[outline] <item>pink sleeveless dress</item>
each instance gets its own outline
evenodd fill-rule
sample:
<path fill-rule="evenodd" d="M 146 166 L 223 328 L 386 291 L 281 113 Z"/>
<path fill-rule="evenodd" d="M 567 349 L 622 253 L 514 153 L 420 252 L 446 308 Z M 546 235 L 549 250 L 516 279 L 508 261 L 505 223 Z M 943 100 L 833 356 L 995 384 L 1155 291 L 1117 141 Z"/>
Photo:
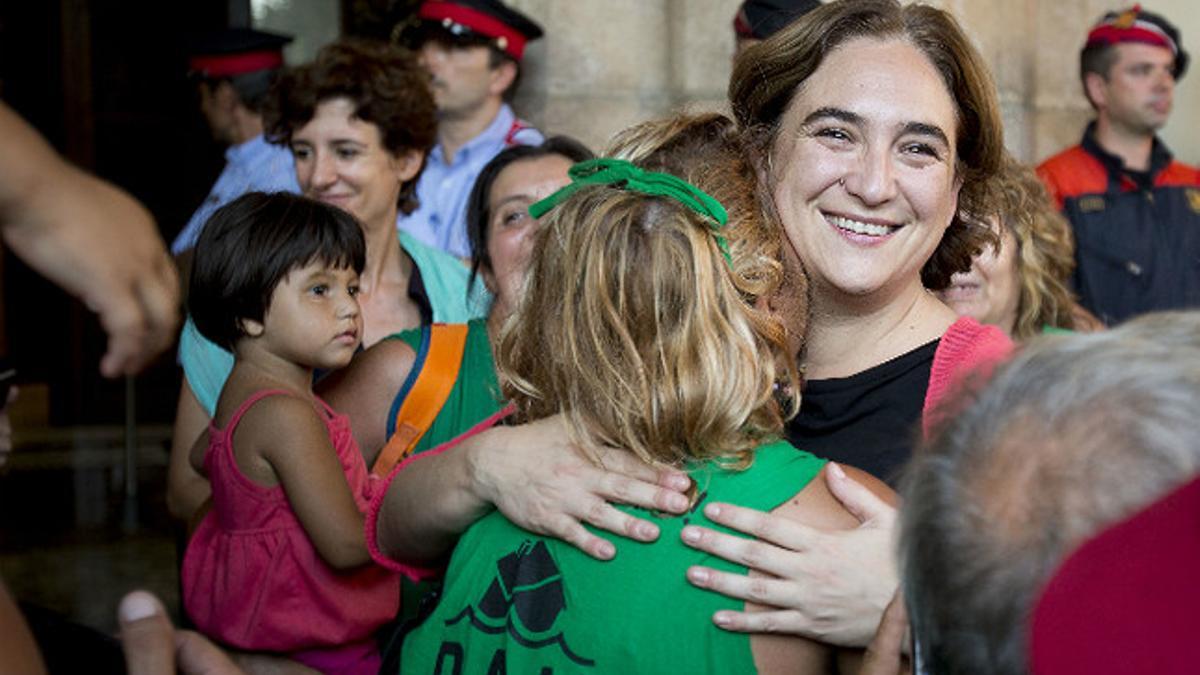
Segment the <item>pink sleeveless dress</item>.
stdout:
<path fill-rule="evenodd" d="M 209 445 L 204 461 L 213 490 L 213 507 L 200 523 L 186 549 L 181 573 L 185 610 L 201 631 L 231 646 L 242 650 L 279 652 L 326 673 L 378 673 L 380 662 L 373 632 L 396 615 L 399 605 L 399 576 L 372 563 L 344 573 L 330 568 L 321 558 L 291 508 L 282 486 L 267 487 L 256 484 L 239 470 L 232 449 L 232 435 L 245 412 L 265 396 L 290 394 L 279 389 L 256 392 L 241 405 L 223 431 L 210 424 Z M 367 509 L 377 482 L 370 479 L 362 456 L 350 432 L 348 420 L 320 401 L 320 413 L 360 512 Z"/>

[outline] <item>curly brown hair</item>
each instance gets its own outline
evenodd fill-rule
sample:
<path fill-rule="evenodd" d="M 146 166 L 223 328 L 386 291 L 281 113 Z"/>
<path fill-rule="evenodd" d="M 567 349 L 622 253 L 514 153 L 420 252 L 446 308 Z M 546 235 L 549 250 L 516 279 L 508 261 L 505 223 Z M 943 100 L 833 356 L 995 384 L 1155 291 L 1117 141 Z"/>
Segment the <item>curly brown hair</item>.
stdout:
<path fill-rule="evenodd" d="M 287 70 L 278 78 L 264 107 L 264 124 L 270 142 L 289 145 L 295 131 L 311 121 L 319 104 L 332 99 L 347 98 L 356 106 L 355 117 L 378 127 L 384 147 L 395 156 L 414 149 L 422 154 L 422 170 L 425 157 L 436 142 L 436 107 L 429 85 L 429 78 L 410 51 L 387 43 L 358 39 L 346 39 L 323 47 L 312 63 Z M 401 186 L 398 205 L 402 214 L 412 213 L 418 206 L 415 190 L 420 172 Z"/>
<path fill-rule="evenodd" d="M 905 39 L 922 52 L 940 74 L 954 102 L 958 119 L 956 174 L 963 184 L 958 199 L 959 209 L 939 245 L 920 273 L 925 286 L 936 291 L 948 286 L 953 273 L 970 269 L 972 257 L 996 237 L 964 214 L 992 212 L 986 182 L 999 169 L 1003 150 L 1003 131 L 996 90 L 986 64 L 953 17 L 942 10 L 920 4 L 902 5 L 895 0 L 836 0 L 808 13 L 769 39 L 744 51 L 736 60 L 727 93 L 735 116 L 758 148 L 759 156 L 768 157 L 782 118 L 797 91 L 832 51 L 855 38 Z"/>

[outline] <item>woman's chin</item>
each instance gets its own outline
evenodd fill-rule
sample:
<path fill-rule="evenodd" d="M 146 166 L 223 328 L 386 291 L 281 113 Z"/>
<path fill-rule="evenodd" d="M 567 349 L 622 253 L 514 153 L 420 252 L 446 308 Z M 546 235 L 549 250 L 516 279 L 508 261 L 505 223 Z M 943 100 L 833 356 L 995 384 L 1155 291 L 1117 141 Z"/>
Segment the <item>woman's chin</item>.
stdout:
<path fill-rule="evenodd" d="M 948 289 L 937 294 L 939 299 L 959 316 L 973 318 L 982 323 L 986 323 L 989 316 L 989 309 L 985 303 L 981 302 L 977 291 L 963 292 L 959 289 Z"/>

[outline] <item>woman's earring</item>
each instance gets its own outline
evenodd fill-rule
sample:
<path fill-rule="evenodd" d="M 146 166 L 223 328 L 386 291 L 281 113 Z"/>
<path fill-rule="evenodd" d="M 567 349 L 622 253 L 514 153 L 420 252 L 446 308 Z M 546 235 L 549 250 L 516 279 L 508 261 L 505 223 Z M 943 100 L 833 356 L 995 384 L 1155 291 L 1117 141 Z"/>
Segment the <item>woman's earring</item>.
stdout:
<path fill-rule="evenodd" d="M 838 181 L 839 186 L 845 187 L 845 178 L 839 178 Z"/>

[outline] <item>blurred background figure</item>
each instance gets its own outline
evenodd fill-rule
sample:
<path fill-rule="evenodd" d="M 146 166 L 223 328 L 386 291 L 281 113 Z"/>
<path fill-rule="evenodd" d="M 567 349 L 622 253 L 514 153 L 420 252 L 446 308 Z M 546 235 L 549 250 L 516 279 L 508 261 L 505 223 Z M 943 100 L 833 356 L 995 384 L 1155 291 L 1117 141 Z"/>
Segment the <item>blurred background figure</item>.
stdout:
<path fill-rule="evenodd" d="M 1081 143 L 1047 159 L 1037 171 L 1075 231 L 1077 265 L 1073 283 L 1084 307 L 1108 325 L 1148 311 L 1200 307 L 1200 212 L 1200 169 L 1177 161 L 1157 134 L 1167 122 L 1173 106 L 1176 83 L 1185 73 L 1189 61 L 1178 29 L 1165 18 L 1136 6 L 1107 14 L 1092 28 L 1080 56 L 1080 75 L 1085 94 L 1096 116 L 1086 128 Z"/>
<path fill-rule="evenodd" d="M 430 73 L 438 114 L 437 142 L 428 155 L 426 166 L 417 187 L 418 210 L 400 219 L 399 227 L 423 242 L 465 259 L 472 255 L 465 220 L 468 197 L 480 169 L 504 148 L 516 144 L 539 144 L 543 136 L 524 121 L 517 118 L 509 103 L 520 81 L 522 59 L 527 43 L 544 35 L 541 26 L 498 0 L 440 0 L 423 2 L 417 12 L 421 21 L 414 41 L 422 64 Z"/>
<path fill-rule="evenodd" d="M 215 140 L 227 146 L 225 153 L 226 164 L 207 197 L 173 241 L 170 251 L 177 256 L 193 248 L 205 223 L 215 210 L 247 192 L 299 192 L 290 149 L 268 143 L 264 137 L 262 110 L 274 77 L 283 66 L 282 48 L 293 39 L 288 36 L 245 28 L 239 28 L 208 34 L 198 39 L 189 61 L 189 72 L 195 80 L 202 112 Z M 181 266 L 186 279 L 187 264 Z"/>
<path fill-rule="evenodd" d="M 820 0 L 745 0 L 740 6 L 732 21 L 735 37 L 735 56 L 747 47 L 766 39 L 780 30 L 797 17 L 820 6 Z"/>
<path fill-rule="evenodd" d="M 987 246 L 974 258 L 970 270 L 954 274 L 948 287 L 937 292 L 938 297 L 960 315 L 973 317 L 982 323 L 996 325 L 1016 340 L 1025 340 L 1052 329 L 1093 330 L 1103 326 L 1076 303 L 1069 286 L 1071 273 L 1074 269 L 1073 241 L 1069 224 L 1055 209 L 1034 171 L 1008 156 L 993 183 L 997 199 L 996 210 L 999 215 L 986 219 L 986 223 L 999 238 L 996 244 Z"/>
<path fill-rule="evenodd" d="M 984 389 L 960 402 L 949 421 L 918 454 L 903 493 L 900 565 L 909 618 L 917 647 L 917 664 L 931 673 L 1019 674 L 1029 672 L 1029 620 L 1039 593 L 1056 567 L 1072 550 L 1103 529 L 1126 518 L 1195 477 L 1200 470 L 1200 418 L 1194 413 L 1200 404 L 1200 312 L 1147 315 L 1109 331 L 1052 337 L 1030 343 L 1009 364 L 1000 367 Z M 1123 656 L 1141 649 L 1131 641 L 1141 633 L 1112 633 L 1110 648 Z M 1176 673 L 1196 669 L 1174 646 L 1162 651 L 1159 664 L 1173 664 Z M 1128 617 L 1154 627 L 1167 620 L 1166 615 L 1121 607 Z M 1052 670 L 1047 672 L 1166 672 L 1156 667 L 1121 671 L 1122 657 L 1094 670 Z M 1140 556 L 1157 556 L 1177 546 L 1164 540 L 1159 550 L 1125 549 L 1121 564 Z M 1074 608 L 1092 607 L 1093 597 L 1076 593 Z M 1048 643 L 1073 644 L 1071 635 L 1055 633 Z M 1184 610 L 1194 617 L 1195 605 Z"/>

